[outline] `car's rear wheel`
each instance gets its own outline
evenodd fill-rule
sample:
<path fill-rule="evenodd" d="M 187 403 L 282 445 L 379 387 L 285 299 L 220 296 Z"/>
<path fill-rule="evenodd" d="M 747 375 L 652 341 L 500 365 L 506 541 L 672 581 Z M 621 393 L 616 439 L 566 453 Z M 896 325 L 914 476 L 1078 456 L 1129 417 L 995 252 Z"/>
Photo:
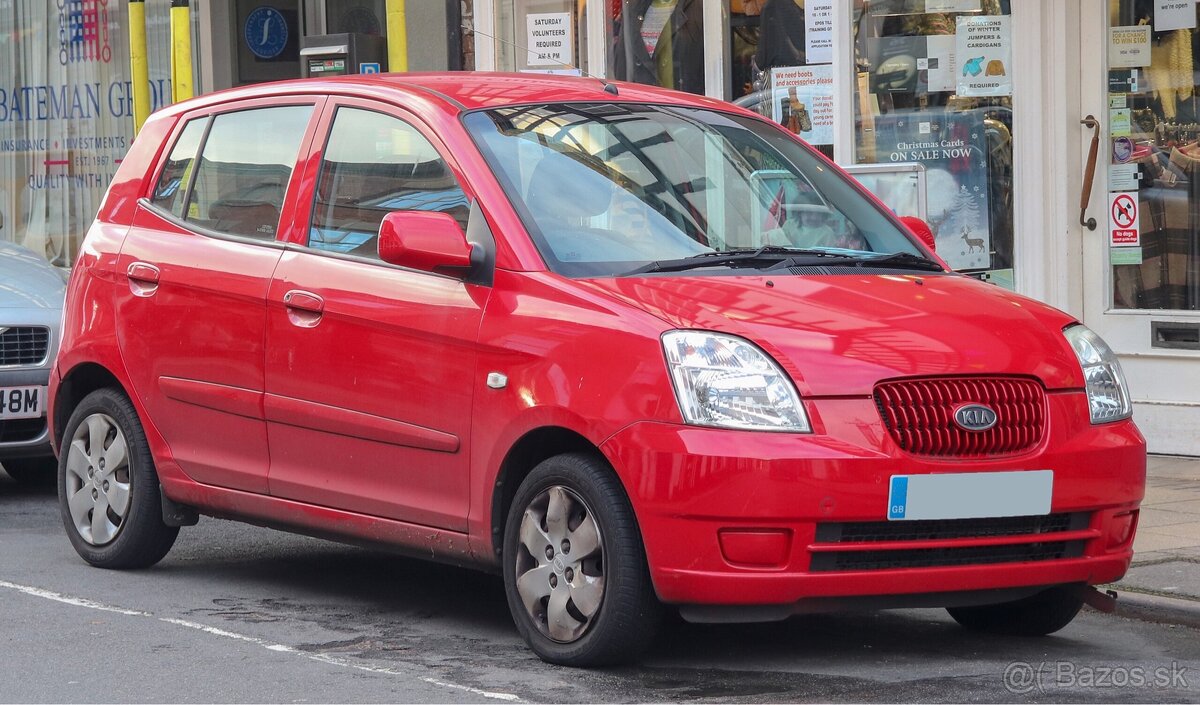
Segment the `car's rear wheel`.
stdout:
<path fill-rule="evenodd" d="M 993 605 L 953 608 L 948 608 L 949 614 L 961 625 L 970 630 L 991 633 L 1024 636 L 1045 636 L 1066 627 L 1076 616 L 1084 603 L 1084 587 L 1077 585 L 1063 585 L 1048 589 L 1021 600 Z"/>
<path fill-rule="evenodd" d="M 129 400 L 117 390 L 103 389 L 91 393 L 80 402 L 65 427 L 60 455 L 58 479 L 61 515 L 71 543 L 84 561 L 103 568 L 139 568 L 151 566 L 167 554 L 176 539 L 178 528 L 168 526 L 163 522 L 157 473 L 137 414 Z"/>
<path fill-rule="evenodd" d="M 507 517 L 503 555 L 505 586 L 511 613 L 522 636 L 537 655 L 548 662 L 574 666 L 598 666 L 633 660 L 650 644 L 659 624 L 661 610 L 651 584 L 640 534 L 625 491 L 607 464 L 600 457 L 584 454 L 565 454 L 543 461 L 520 484 Z"/>
<path fill-rule="evenodd" d="M 56 459 L 50 455 L 46 457 L 32 458 L 6 459 L 0 462 L 4 470 L 12 479 L 21 484 L 36 487 L 51 487 L 55 484 L 56 470 L 58 465 Z"/>

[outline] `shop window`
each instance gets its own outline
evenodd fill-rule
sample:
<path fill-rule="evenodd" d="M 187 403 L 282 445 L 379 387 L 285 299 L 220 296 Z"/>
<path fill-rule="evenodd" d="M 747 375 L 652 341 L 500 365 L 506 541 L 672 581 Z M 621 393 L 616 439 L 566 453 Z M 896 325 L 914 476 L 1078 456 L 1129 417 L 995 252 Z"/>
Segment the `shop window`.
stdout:
<path fill-rule="evenodd" d="M 163 168 L 151 199 L 154 205 L 183 219 L 186 192 L 193 166 L 208 118 L 200 118 L 188 122 L 172 150 Z"/>
<path fill-rule="evenodd" d="M 705 92 L 704 28 L 702 0 L 611 0 L 611 19 L 608 23 L 609 35 L 609 75 L 617 79 L 670 88 L 701 94 Z"/>
<path fill-rule="evenodd" d="M 512 71 L 580 76 L 588 74 L 585 3 L 577 0 L 497 0 L 495 6 L 497 68 L 502 71 Z"/>
<path fill-rule="evenodd" d="M 339 108 L 322 162 L 315 200 L 313 221 L 308 244 L 315 249 L 378 259 L 377 237 L 379 227 L 386 213 L 402 210 L 449 212 L 465 230 L 470 206 L 462 188 L 433 145 L 411 126 L 398 118 L 366 110 Z"/>
<path fill-rule="evenodd" d="M 981 277 L 1011 288 L 1013 284 L 1013 143 L 1011 51 L 1012 29 L 1008 0 L 870 0 L 855 7 L 853 19 L 857 73 L 856 152 L 858 163 L 920 162 L 926 170 L 929 223 L 935 234 L 938 253 L 956 270 L 978 272 Z"/>
<path fill-rule="evenodd" d="M 1117 309 L 1200 310 L 1200 101 L 1197 97 L 1196 57 L 1200 57 L 1197 9 L 1189 3 L 1186 7 L 1168 7 L 1143 0 L 1113 0 L 1110 5 L 1111 44 L 1148 46 L 1148 52 L 1131 52 L 1122 57 L 1109 52 L 1108 96 L 1109 104 L 1109 149 L 1100 164 L 1109 163 L 1109 192 L 1097 235 L 1104 233 L 1110 242 L 1109 254 L 1112 273 L 1112 306 Z"/>
<path fill-rule="evenodd" d="M 203 150 L 185 216 L 187 221 L 215 232 L 264 240 L 274 240 L 289 179 L 312 112 L 312 105 L 254 109 L 219 115 L 215 117 Z"/>

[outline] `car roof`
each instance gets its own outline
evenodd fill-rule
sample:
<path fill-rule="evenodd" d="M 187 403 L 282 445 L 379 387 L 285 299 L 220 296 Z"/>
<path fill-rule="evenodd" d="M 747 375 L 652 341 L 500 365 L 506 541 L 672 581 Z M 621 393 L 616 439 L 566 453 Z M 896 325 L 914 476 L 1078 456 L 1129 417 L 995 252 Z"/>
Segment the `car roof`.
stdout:
<path fill-rule="evenodd" d="M 408 96 L 442 103 L 448 109 L 455 111 L 557 102 L 637 102 L 713 108 L 743 112 L 723 101 L 681 92 L 633 83 L 568 76 L 517 73 L 475 72 L 369 74 L 324 78 L 297 79 L 253 85 L 211 93 L 164 109 L 168 114 L 235 100 L 302 94 L 344 94 L 384 97 Z M 604 89 L 607 84 L 616 89 L 615 94 Z"/>

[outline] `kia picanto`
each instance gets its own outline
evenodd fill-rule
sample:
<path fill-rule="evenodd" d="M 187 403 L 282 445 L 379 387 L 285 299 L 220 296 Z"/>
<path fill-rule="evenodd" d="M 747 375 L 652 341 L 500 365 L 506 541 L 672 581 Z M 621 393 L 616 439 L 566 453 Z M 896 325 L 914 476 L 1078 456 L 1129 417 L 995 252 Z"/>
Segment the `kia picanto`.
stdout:
<path fill-rule="evenodd" d="M 505 74 L 412 75 L 288 81 L 217 93 L 166 108 L 147 121 L 116 176 L 84 241 L 69 284 L 62 344 L 50 389 L 62 517 L 70 542 L 86 562 L 105 568 L 144 568 L 164 558 L 180 530 L 203 513 L 396 550 L 501 574 L 516 627 L 539 657 L 558 664 L 597 665 L 632 659 L 648 645 L 666 607 L 693 621 L 770 621 L 805 612 L 864 607 L 939 606 L 968 629 L 1044 636 L 1067 625 L 1085 602 L 1105 605 L 1094 586 L 1120 579 L 1129 566 L 1145 476 L 1145 449 L 1118 360 L 1101 339 L 1065 312 L 953 272 L 901 222 L 830 162 L 777 125 L 728 103 L 631 84 Z"/>

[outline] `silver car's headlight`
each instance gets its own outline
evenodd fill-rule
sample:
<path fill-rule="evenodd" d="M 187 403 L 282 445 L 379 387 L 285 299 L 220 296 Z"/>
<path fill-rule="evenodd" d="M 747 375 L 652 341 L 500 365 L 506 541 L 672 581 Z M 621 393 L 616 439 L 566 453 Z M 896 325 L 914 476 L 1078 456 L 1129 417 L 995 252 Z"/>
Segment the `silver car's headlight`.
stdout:
<path fill-rule="evenodd" d="M 1124 375 L 1116 355 L 1098 335 L 1083 325 L 1075 324 L 1064 329 L 1063 333 L 1077 356 L 1083 371 L 1091 421 L 1094 425 L 1128 418 L 1132 413 L 1132 405 Z"/>
<path fill-rule="evenodd" d="M 749 341 L 734 336 L 698 331 L 671 331 L 661 336 L 678 403 L 685 421 L 690 424 L 738 429 L 807 432 L 811 430 L 806 413 L 792 381 L 768 355 Z"/>

